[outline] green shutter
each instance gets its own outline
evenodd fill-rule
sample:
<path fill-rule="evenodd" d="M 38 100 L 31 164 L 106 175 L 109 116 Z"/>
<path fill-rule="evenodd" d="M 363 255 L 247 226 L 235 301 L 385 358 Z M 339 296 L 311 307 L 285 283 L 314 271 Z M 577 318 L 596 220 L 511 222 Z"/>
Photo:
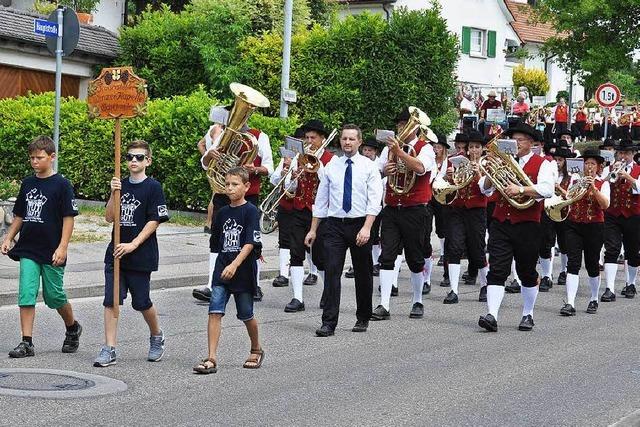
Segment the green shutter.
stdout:
<path fill-rule="evenodd" d="M 470 46 L 471 40 L 470 42 L 471 34 L 471 28 L 469 27 L 462 27 L 462 53 L 465 54 L 469 54 L 470 52 Z"/>
<path fill-rule="evenodd" d="M 487 57 L 494 58 L 496 57 L 496 32 L 494 31 L 488 31 L 487 46 Z"/>

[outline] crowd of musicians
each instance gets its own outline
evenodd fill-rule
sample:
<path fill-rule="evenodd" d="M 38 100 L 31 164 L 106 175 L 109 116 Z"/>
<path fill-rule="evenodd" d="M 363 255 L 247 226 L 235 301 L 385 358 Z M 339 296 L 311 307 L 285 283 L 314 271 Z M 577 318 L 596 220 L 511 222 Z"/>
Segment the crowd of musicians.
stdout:
<path fill-rule="evenodd" d="M 597 149 L 575 150 L 573 142 L 583 136 L 583 125 L 557 126 L 551 139 L 529 122 L 527 116 L 494 134 L 468 126 L 452 139 L 432 133 L 428 116 L 416 107 L 402 109 L 395 119 L 395 134 L 384 138 L 364 137 L 358 125 L 344 124 L 335 138 L 320 120 L 310 120 L 292 136 L 302 141 L 306 156 L 283 157 L 275 167 L 267 134 L 257 129 L 247 129 L 257 146 L 257 156 L 244 165 L 251 177 L 247 200 L 266 211 L 265 204 L 258 201 L 263 176 L 276 188 L 278 238 L 280 271 L 272 286 L 291 288 L 290 301 L 281 302 L 285 313 L 300 313 L 311 303 L 322 308 L 322 319 L 317 336 L 333 336 L 338 321 L 346 253 L 350 251 L 357 307 L 354 332 L 366 332 L 369 322 L 389 320 L 393 311 L 417 320 L 425 315 L 424 295 L 430 293 L 435 258 L 431 244 L 433 232 L 439 240 L 444 279 L 440 285 L 450 287 L 443 304 L 467 303 L 459 300 L 460 284 L 479 285 L 478 300 L 487 304 L 487 309 L 479 319 L 479 327 L 495 332 L 498 328 L 499 311 L 505 292 L 522 294 L 522 315 L 517 329 L 528 332 L 534 328 L 534 307 L 539 292 L 547 292 L 554 284 L 566 286 L 566 300 L 559 313 L 571 317 L 578 311 L 595 314 L 600 302 L 616 301 L 615 280 L 618 267 L 626 269 L 622 295 L 633 299 L 640 252 L 640 166 L 636 165 L 638 146 L 633 143 L 630 132 L 618 140 L 607 138 Z M 226 127 L 215 123 L 200 142 L 203 168 L 226 154 L 217 146 Z M 398 287 L 411 288 L 411 306 L 391 305 L 391 297 L 398 294 Z M 584 159 L 584 171 L 579 174 L 568 173 L 567 158 Z M 308 301 L 304 286 L 323 286 L 321 300 Z M 212 196 L 213 214 L 230 201 L 222 192 Z M 496 142 L 500 139 L 515 141 L 516 153 L 501 152 Z M 590 290 L 589 300 L 575 301 L 581 280 Z M 206 300 L 210 297 L 210 284 L 194 291 L 194 297 Z M 558 246 L 561 271 L 553 273 L 553 260 Z M 403 261 L 409 271 L 409 281 L 398 277 Z M 210 253 L 211 277 L 217 254 Z M 374 276 L 379 277 L 379 294 L 374 292 Z M 255 300 L 262 299 L 262 289 L 255 287 Z M 462 259 L 469 261 L 466 273 L 460 268 Z M 587 281 L 579 276 L 584 261 Z M 613 161 L 602 153 L 613 150 Z M 604 270 L 604 282 L 601 293 L 601 271 Z M 624 267 L 620 267 L 620 255 L 624 254 Z M 559 208 L 555 211 L 545 209 L 545 200 L 549 207 Z"/>

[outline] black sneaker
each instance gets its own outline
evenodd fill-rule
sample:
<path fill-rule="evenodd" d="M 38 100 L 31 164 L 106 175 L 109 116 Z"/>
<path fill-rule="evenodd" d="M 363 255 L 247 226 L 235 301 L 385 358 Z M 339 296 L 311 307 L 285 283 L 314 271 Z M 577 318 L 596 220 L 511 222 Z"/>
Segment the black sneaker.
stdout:
<path fill-rule="evenodd" d="M 447 295 L 444 300 L 443 303 L 446 304 L 457 304 L 458 302 L 458 298 L 457 293 L 456 295 L 452 289 Z"/>
<path fill-rule="evenodd" d="M 279 275 L 273 280 L 272 285 L 274 287 L 287 287 L 289 284 L 289 279 L 281 275 Z"/>
<path fill-rule="evenodd" d="M 567 273 L 563 271 L 559 275 L 556 283 L 560 286 L 566 286 L 566 283 Z"/>
<path fill-rule="evenodd" d="M 521 287 L 515 279 L 514 279 L 509 285 L 505 286 L 505 292 L 508 293 L 520 293 L 521 291 Z"/>
<path fill-rule="evenodd" d="M 399 290 L 397 286 L 392 286 L 391 293 L 390 295 L 393 297 L 398 296 Z"/>
<path fill-rule="evenodd" d="M 597 312 L 598 306 L 598 302 L 596 301 L 590 301 L 587 308 L 586 312 L 589 314 L 594 314 Z"/>
<path fill-rule="evenodd" d="M 490 332 L 497 332 L 498 328 L 497 320 L 495 319 L 493 315 L 489 314 L 488 314 L 484 316 L 480 316 L 478 323 L 479 326 Z"/>
<path fill-rule="evenodd" d="M 528 316 L 523 316 L 518 328 L 521 331 L 530 331 L 534 328 L 534 323 L 533 319 L 531 315 L 526 315 Z"/>
<path fill-rule="evenodd" d="M 415 302 L 413 305 L 409 315 L 410 318 L 423 318 L 424 312 L 424 307 L 422 303 Z"/>
<path fill-rule="evenodd" d="M 379 264 L 375 264 L 373 267 L 372 271 L 372 275 L 375 277 L 379 277 L 380 266 Z"/>
<path fill-rule="evenodd" d="M 390 319 L 390 312 L 381 305 L 378 305 L 373 311 L 371 315 L 371 320 L 379 321 L 382 320 L 386 320 Z"/>
<path fill-rule="evenodd" d="M 253 299 L 255 302 L 259 302 L 262 301 L 264 295 L 262 290 L 260 286 L 257 286 L 257 288 L 255 294 L 254 293 Z"/>
<path fill-rule="evenodd" d="M 79 346 L 79 339 L 82 333 L 82 327 L 76 320 L 74 327 L 71 331 L 67 330 L 65 335 L 65 339 L 63 343 L 62 350 L 63 353 L 74 353 L 78 350 Z"/>
<path fill-rule="evenodd" d="M 35 355 L 34 346 L 25 341 L 21 341 L 14 349 L 9 352 L 9 357 L 14 358 L 18 358 L 31 357 Z"/>
<path fill-rule="evenodd" d="M 626 294 L 628 284 L 625 283 L 625 285 L 622 289 L 620 293 L 622 295 L 620 296 L 625 296 Z"/>
<path fill-rule="evenodd" d="M 192 294 L 193 297 L 198 300 L 206 302 L 209 302 L 211 297 L 211 290 L 209 287 L 205 286 L 201 288 L 199 288 L 193 289 Z"/>
<path fill-rule="evenodd" d="M 625 298 L 632 299 L 634 298 L 637 293 L 635 286 L 636 285 L 631 284 L 627 286 L 627 287 L 625 295 Z"/>
<path fill-rule="evenodd" d="M 422 291 L 422 295 L 426 295 L 430 293 L 431 291 L 431 287 L 430 283 L 424 281 Z"/>
<path fill-rule="evenodd" d="M 616 295 L 608 288 L 607 287 L 605 291 L 603 294 L 600 299 L 602 303 L 603 302 L 612 302 L 616 300 Z"/>
<path fill-rule="evenodd" d="M 482 286 L 480 290 L 479 295 L 478 301 L 481 302 L 487 302 L 487 286 L 485 285 L 486 286 Z"/>
<path fill-rule="evenodd" d="M 366 332 L 368 327 L 369 323 L 368 321 L 361 320 L 357 320 L 353 328 L 352 327 L 352 332 Z"/>
<path fill-rule="evenodd" d="M 352 265 L 344 274 L 345 278 L 354 278 L 355 276 L 354 270 Z"/>
<path fill-rule="evenodd" d="M 445 277 L 440 283 L 440 287 L 450 287 L 450 281 L 448 277 Z"/>
<path fill-rule="evenodd" d="M 303 285 L 309 286 L 313 286 L 317 284 L 318 276 L 315 274 L 311 274 L 311 273 L 307 275 L 303 282 Z"/>
<path fill-rule="evenodd" d="M 539 292 L 547 292 L 552 288 L 553 284 L 550 278 L 545 276 L 541 279 L 539 287 Z"/>
<path fill-rule="evenodd" d="M 205 225 L 204 228 L 204 230 L 203 230 L 205 234 L 211 234 L 211 230 L 210 227 Z"/>
<path fill-rule="evenodd" d="M 442 256 L 441 255 L 437 263 L 437 266 L 441 267 L 444 266 L 444 257 Z"/>
<path fill-rule="evenodd" d="M 576 311 L 574 307 L 570 304 L 567 303 L 561 308 L 560 313 L 563 316 L 574 316 L 576 315 Z"/>
<path fill-rule="evenodd" d="M 291 313 L 295 312 L 304 311 L 305 309 L 304 303 L 295 298 L 294 298 L 284 307 L 284 312 Z"/>

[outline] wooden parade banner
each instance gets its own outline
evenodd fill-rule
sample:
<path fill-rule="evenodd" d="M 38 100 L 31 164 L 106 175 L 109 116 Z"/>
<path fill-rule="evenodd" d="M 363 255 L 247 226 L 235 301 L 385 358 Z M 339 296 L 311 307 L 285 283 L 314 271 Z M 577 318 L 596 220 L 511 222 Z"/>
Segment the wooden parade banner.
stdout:
<path fill-rule="evenodd" d="M 138 117 L 146 114 L 147 89 L 145 80 L 140 78 L 133 73 L 132 67 L 117 67 L 113 68 L 103 68 L 99 76 L 89 83 L 87 104 L 89 118 L 108 119 L 115 119 L 114 146 L 114 161 L 115 177 L 120 179 L 121 159 L 121 119 Z M 121 199 L 120 189 L 114 192 L 114 224 L 113 247 L 114 252 L 120 240 Z M 113 309 L 115 318 L 119 317 L 120 271 L 120 259 L 114 257 Z"/>

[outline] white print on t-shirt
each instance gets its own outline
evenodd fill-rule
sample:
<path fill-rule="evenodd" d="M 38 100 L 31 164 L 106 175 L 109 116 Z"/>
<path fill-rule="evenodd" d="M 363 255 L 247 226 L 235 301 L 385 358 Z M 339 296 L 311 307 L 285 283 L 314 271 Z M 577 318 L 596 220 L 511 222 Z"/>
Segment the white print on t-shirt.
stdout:
<path fill-rule="evenodd" d="M 253 233 L 253 238 L 254 242 L 259 243 L 261 242 L 261 232 L 259 230 L 255 230 Z"/>
<path fill-rule="evenodd" d="M 222 252 L 236 252 L 240 250 L 240 236 L 244 227 L 240 225 L 234 219 L 230 218 L 226 220 L 223 226 L 224 240 Z"/>
<path fill-rule="evenodd" d="M 140 206 L 141 202 L 135 198 L 133 194 L 127 193 L 121 196 L 121 226 L 129 226 L 133 227 L 137 224 L 133 221 L 135 210 Z"/>
<path fill-rule="evenodd" d="M 45 223 L 41 218 L 42 209 L 44 205 L 47 201 L 47 197 L 40 192 L 34 188 L 27 193 L 26 196 L 27 210 L 26 215 L 23 221 L 30 222 Z"/>
<path fill-rule="evenodd" d="M 157 208 L 159 217 L 167 217 L 168 215 L 168 210 L 166 205 L 159 205 Z"/>
<path fill-rule="evenodd" d="M 78 209 L 77 201 L 75 199 L 71 199 L 71 205 L 73 210 L 75 211 L 79 210 Z"/>

